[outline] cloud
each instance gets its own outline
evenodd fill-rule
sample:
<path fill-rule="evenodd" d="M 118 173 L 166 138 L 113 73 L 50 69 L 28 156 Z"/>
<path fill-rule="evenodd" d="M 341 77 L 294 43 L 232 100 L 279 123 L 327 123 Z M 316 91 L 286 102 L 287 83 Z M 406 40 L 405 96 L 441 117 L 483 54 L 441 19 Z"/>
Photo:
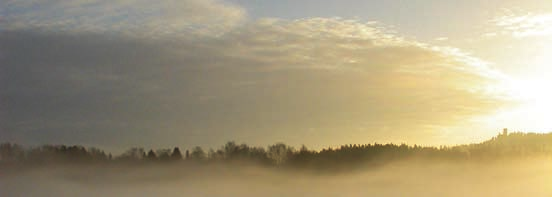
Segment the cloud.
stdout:
<path fill-rule="evenodd" d="M 385 78 L 408 74 L 422 76 L 432 76 L 437 77 L 443 74 L 458 75 L 454 77 L 447 76 L 439 79 L 442 84 L 452 79 L 451 84 L 457 84 L 455 80 L 463 77 L 478 83 L 491 80 L 496 80 L 502 77 L 500 73 L 488 67 L 488 63 L 467 54 L 458 49 L 452 48 L 432 46 L 419 42 L 406 40 L 399 36 L 389 33 L 383 28 L 370 23 L 366 24 L 351 20 L 324 18 L 313 18 L 309 19 L 291 21 L 279 20 L 262 20 L 235 31 L 230 32 L 222 37 L 224 48 L 230 49 L 223 52 L 225 56 L 242 59 L 255 60 L 257 64 L 264 65 L 268 69 L 280 69 L 284 68 L 301 69 L 314 69 L 347 70 L 361 72 L 367 74 L 374 73 L 394 75 L 392 76 L 380 76 Z"/>
<path fill-rule="evenodd" d="M 0 109 L 7 118 L 2 123 L 1 138 L 15 141 L 97 144 L 107 146 L 117 143 L 124 147 L 133 145 L 162 146 L 169 144 L 218 145 L 230 139 L 262 144 L 281 141 L 318 147 L 327 145 L 350 143 L 366 143 L 366 140 L 428 142 L 439 132 L 426 129 L 452 125 L 478 115 L 489 113 L 503 103 L 497 95 L 486 90 L 502 76 L 484 62 L 457 49 L 434 46 L 403 38 L 376 24 L 335 18 L 314 18 L 298 20 L 263 19 L 225 28 L 215 36 L 196 37 L 196 31 L 178 33 L 144 29 L 139 25 L 132 25 L 134 21 L 147 21 L 146 27 L 161 27 L 159 21 L 181 21 L 170 15 L 148 17 L 132 12 L 149 7 L 142 4 L 130 5 L 132 17 L 113 11 L 128 6 L 129 2 L 118 2 L 108 7 L 101 3 L 55 3 L 35 12 L 30 11 L 33 4 L 23 4 L 10 0 L 7 4 L 23 7 L 25 11 L 10 11 L 7 16 L 9 29 L 0 33 L 0 50 L 4 64 L 0 65 L 0 97 L 3 102 Z M 203 8 L 194 13 L 194 19 L 183 18 L 178 29 L 196 28 L 198 24 L 210 30 L 212 24 L 234 24 L 242 20 L 240 9 L 208 1 L 183 1 Z M 87 15 L 102 14 L 106 8 L 106 16 L 91 22 L 83 18 L 70 19 L 71 13 L 81 10 Z M 68 13 L 61 16 L 50 16 L 48 10 L 66 8 Z M 173 8 L 163 2 L 150 9 Z M 238 17 L 226 19 L 225 14 L 228 9 Z M 222 11 L 220 17 L 204 10 Z M 102 27 L 111 33 L 94 30 Z M 43 18 L 31 21 L 31 15 Z M 122 18 L 120 23 L 112 23 L 117 18 Z M 68 32 L 57 27 L 71 28 Z M 155 36 L 135 37 L 142 34 Z M 95 9 L 83 11 L 87 6 Z"/>
<path fill-rule="evenodd" d="M 155 2 L 144 0 L 131 1 L 125 0 L 108 1 L 104 0 L 82 1 L 70 1 L 48 0 L 43 1 L 25 0 L 8 0 L 0 2 L 0 11 L 3 22 L 1 26 L 6 29 L 14 30 L 21 29 L 41 29 L 47 31 L 88 32 L 107 33 L 112 32 L 144 36 L 156 36 L 170 34 L 192 33 L 205 34 L 217 34 L 243 22 L 245 15 L 243 8 L 213 0 L 170 0 Z"/>
<path fill-rule="evenodd" d="M 546 36 L 552 34 L 552 14 L 547 13 L 537 14 L 533 13 L 519 14 L 510 13 L 492 20 L 493 24 L 498 27 L 502 29 L 501 33 L 511 35 L 515 37 L 525 37 Z"/>

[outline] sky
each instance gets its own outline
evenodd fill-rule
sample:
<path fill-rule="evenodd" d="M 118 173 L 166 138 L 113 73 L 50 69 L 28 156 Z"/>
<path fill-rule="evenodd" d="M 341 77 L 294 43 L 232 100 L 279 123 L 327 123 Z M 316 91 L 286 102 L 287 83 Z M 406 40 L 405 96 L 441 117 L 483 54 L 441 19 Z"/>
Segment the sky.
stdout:
<path fill-rule="evenodd" d="M 320 148 L 344 144 L 395 143 L 446 145 L 477 142 L 490 138 L 506 127 L 516 131 L 548 132 L 552 130 L 548 119 L 552 114 L 551 68 L 552 58 L 552 2 L 543 0 L 515 1 L 511 0 L 465 1 L 439 0 L 412 1 L 402 0 L 371 1 L 353 0 L 334 1 L 330 0 L 279 1 L 257 0 L 170 0 L 158 2 L 142 0 L 94 0 L 90 1 L 28 0 L 2 0 L 0 4 L 0 140 L 30 145 L 51 144 L 80 144 L 116 150 L 137 146 L 149 148 L 202 146 L 216 148 L 229 140 L 262 146 L 277 142 Z"/>

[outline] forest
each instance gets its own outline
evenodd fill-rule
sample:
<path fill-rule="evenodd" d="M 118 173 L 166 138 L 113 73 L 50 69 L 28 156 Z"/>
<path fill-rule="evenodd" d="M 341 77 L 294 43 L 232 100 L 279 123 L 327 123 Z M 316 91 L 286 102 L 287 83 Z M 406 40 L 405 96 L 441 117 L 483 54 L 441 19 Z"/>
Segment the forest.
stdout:
<path fill-rule="evenodd" d="M 122 154 L 115 156 L 100 149 L 92 147 L 88 148 L 77 145 L 45 145 L 37 147 L 25 147 L 18 144 L 6 143 L 0 144 L 0 167 L 27 168 L 61 164 L 82 165 L 100 164 L 109 165 L 128 164 L 137 165 L 143 165 L 173 163 L 216 164 L 246 163 L 269 167 L 323 170 L 345 170 L 368 166 L 377 166 L 392 162 L 410 159 L 454 161 L 486 161 L 506 159 L 520 159 L 534 157 L 552 158 L 552 133 L 545 134 L 516 132 L 512 133 L 503 132 L 489 140 L 479 143 L 463 145 L 434 147 L 402 144 L 350 144 L 337 147 L 330 147 L 319 150 L 311 150 L 304 146 L 297 149 L 282 143 L 276 143 L 265 148 L 239 144 L 233 141 L 228 142 L 219 148 L 206 150 L 198 146 L 188 150 L 181 150 L 178 146 L 170 149 L 147 150 L 137 147 L 131 148 Z"/>

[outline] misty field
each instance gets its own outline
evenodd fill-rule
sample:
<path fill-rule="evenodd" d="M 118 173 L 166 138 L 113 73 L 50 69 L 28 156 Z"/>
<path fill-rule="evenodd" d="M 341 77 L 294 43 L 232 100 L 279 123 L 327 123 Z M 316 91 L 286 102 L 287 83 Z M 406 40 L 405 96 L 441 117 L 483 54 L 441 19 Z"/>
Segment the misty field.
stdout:
<path fill-rule="evenodd" d="M 22 173 L 8 174 L 0 176 L 0 196 L 126 196 L 237 196 L 369 196 L 459 196 L 495 196 L 510 197 L 526 196 L 543 197 L 552 196 L 552 159 L 532 159 L 531 160 L 484 163 L 472 163 L 411 161 L 397 162 L 375 168 L 363 169 L 341 173 L 321 173 L 240 165 L 216 165 L 198 166 L 170 164 L 150 166 L 119 167 L 55 167 L 36 169 Z"/>

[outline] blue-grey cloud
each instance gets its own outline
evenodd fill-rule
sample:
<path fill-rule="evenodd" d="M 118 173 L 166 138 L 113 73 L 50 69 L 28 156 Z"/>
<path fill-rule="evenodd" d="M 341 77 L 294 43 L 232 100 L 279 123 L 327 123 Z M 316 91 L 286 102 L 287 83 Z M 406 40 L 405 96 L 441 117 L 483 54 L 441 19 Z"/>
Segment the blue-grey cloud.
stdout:
<path fill-rule="evenodd" d="M 0 33 L 0 95 L 2 120 L 0 138 L 25 143 L 81 143 L 105 146 L 119 145 L 123 147 L 142 144 L 149 146 L 182 144 L 211 146 L 232 139 L 261 144 L 279 141 L 320 146 L 347 143 L 362 143 L 370 140 L 426 142 L 439 133 L 426 129 L 451 125 L 468 118 L 490 112 L 502 103 L 500 99 L 486 91 L 486 87 L 499 78 L 500 74 L 487 67 L 484 62 L 455 50 L 437 47 L 402 38 L 376 25 L 340 19 L 315 18 L 291 21 L 274 19 L 265 19 L 232 27 L 215 36 L 203 36 L 193 32 L 178 34 L 156 34 L 151 37 L 117 32 L 82 31 L 81 27 L 62 31 L 55 31 L 56 25 L 48 25 L 48 30 L 28 24 L 25 28 L 11 28 Z M 25 20 L 12 16 L 9 20 Z"/>
<path fill-rule="evenodd" d="M 150 37 L 157 37 L 161 35 L 188 33 L 216 35 L 241 23 L 244 19 L 245 13 L 240 7 L 214 0 L 170 0 L 155 2 L 144 0 L 119 0 L 109 1 L 105 0 L 77 1 L 46 0 L 42 1 L 26 0 L 7 0 L 0 2 L 0 16 L 2 20 L 1 27 L 7 29 L 26 29 L 31 28 L 57 32 L 61 31 L 70 32 L 95 32 L 99 33 L 116 32 L 120 34 L 135 35 Z"/>

